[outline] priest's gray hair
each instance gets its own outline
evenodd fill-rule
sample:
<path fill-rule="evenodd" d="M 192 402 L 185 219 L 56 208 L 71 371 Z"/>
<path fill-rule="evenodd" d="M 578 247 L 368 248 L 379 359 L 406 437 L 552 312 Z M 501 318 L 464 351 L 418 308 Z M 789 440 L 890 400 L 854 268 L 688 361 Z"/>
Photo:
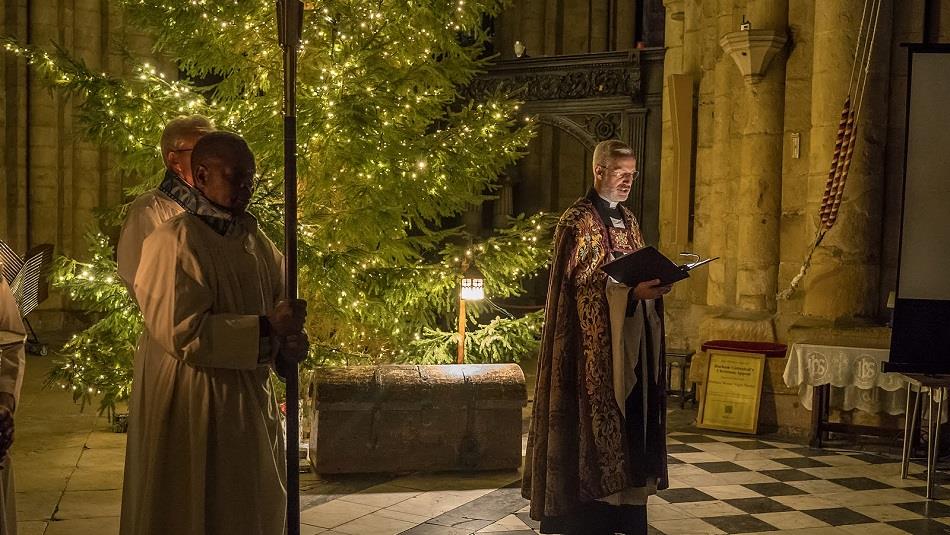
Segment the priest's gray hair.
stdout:
<path fill-rule="evenodd" d="M 180 149 L 190 136 L 205 134 L 215 130 L 213 124 L 208 118 L 201 115 L 192 115 L 190 116 L 178 116 L 167 123 L 162 134 L 160 144 L 163 160 L 167 163 L 169 153 L 176 150 Z"/>
<path fill-rule="evenodd" d="M 629 145 L 622 141 L 615 139 L 603 141 L 597 144 L 594 150 L 592 159 L 593 167 L 602 166 L 607 167 L 612 160 L 629 157 L 636 158 L 635 152 Z"/>
<path fill-rule="evenodd" d="M 246 142 L 240 135 L 225 131 L 213 131 L 200 138 L 194 148 L 191 158 L 191 165 L 193 174 L 200 165 L 208 165 L 211 161 L 228 162 L 239 164 L 247 164 L 254 165 L 254 156 Z"/>

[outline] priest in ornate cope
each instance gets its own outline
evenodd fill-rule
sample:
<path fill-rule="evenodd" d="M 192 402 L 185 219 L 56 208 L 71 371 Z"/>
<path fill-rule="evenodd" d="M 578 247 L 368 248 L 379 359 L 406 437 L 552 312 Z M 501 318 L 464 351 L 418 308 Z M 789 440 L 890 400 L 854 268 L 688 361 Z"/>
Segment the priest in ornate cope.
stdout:
<path fill-rule="evenodd" d="M 645 246 L 634 215 L 620 203 L 626 200 L 638 175 L 634 150 L 618 140 L 598 143 L 593 154 L 594 187 L 565 211 L 558 223 L 548 288 L 538 370 L 538 379 L 526 452 L 523 495 L 531 501 L 530 516 L 541 522 L 541 532 L 575 535 L 647 534 L 646 502 L 649 495 L 667 487 L 664 333 L 662 298 L 671 289 L 652 279 L 633 288 L 617 283 L 599 269 L 604 263 Z"/>

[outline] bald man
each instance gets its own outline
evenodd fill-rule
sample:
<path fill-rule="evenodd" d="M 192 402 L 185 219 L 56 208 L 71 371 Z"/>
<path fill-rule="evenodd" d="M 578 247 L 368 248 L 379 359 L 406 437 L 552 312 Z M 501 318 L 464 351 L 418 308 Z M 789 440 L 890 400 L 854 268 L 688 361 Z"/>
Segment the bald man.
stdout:
<path fill-rule="evenodd" d="M 214 130 L 212 124 L 206 117 L 198 115 L 177 117 L 168 122 L 164 128 L 160 143 L 162 155 L 166 170 L 163 180 L 159 186 L 140 195 L 130 205 L 120 235 L 116 251 L 119 277 L 132 294 L 135 275 L 139 265 L 144 241 L 162 223 L 184 212 L 186 208 L 195 206 L 199 192 L 195 189 L 191 169 L 191 155 L 195 145 L 202 136 Z M 129 404 L 130 417 L 127 437 L 126 464 L 142 457 L 150 447 L 144 440 L 141 419 L 134 416 L 146 402 L 144 395 L 146 391 L 141 380 L 142 368 L 149 345 L 147 330 L 139 338 L 133 365 L 133 378 Z M 138 503 L 139 499 L 135 494 L 140 490 L 137 486 L 127 481 L 123 489 L 123 503 Z"/>
<path fill-rule="evenodd" d="M 302 327 L 307 312 L 303 301 L 282 301 L 282 257 L 272 242 L 258 229 L 256 219 L 246 212 L 254 187 L 255 161 L 245 141 L 235 134 L 214 131 L 199 139 L 192 154 L 192 168 L 197 196 L 195 205 L 160 226 L 146 240 L 133 287 L 150 336 L 138 385 L 144 403 L 129 415 L 139 432 L 134 436 L 138 456 L 127 460 L 120 532 L 125 535 L 215 535 L 219 534 L 272 535 L 286 532 L 285 450 L 270 370 L 277 365 L 294 364 L 305 357 L 309 346 Z"/>

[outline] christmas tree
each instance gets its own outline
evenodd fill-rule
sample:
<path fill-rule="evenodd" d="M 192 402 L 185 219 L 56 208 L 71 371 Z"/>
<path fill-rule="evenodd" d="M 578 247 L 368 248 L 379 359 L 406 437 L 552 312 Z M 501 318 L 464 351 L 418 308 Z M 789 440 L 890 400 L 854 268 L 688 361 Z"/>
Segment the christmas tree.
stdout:
<path fill-rule="evenodd" d="M 499 174 L 518 157 L 533 132 L 530 121 L 519 116 L 517 103 L 501 94 L 479 101 L 465 100 L 459 92 L 486 64 L 483 19 L 497 13 L 503 5 L 495 0 L 423 0 L 412 2 L 381 0 L 328 0 L 306 11 L 298 74 L 299 257 L 301 294 L 310 304 L 311 365 L 393 362 L 446 363 L 455 359 L 454 323 L 461 271 L 472 264 L 484 274 L 488 296 L 501 299 L 523 293 L 522 280 L 546 266 L 551 218 L 541 215 L 515 218 L 492 236 L 468 236 L 457 223 L 459 215 L 490 198 Z M 143 61 L 130 78 L 95 72 L 62 50 L 46 50 L 4 40 L 5 51 L 25 57 L 46 84 L 73 97 L 87 137 L 108 146 L 119 156 L 124 169 L 143 177 L 142 191 L 158 183 L 163 168 L 157 145 L 163 125 L 176 115 L 198 113 L 211 117 L 217 126 L 243 135 L 256 155 L 259 181 L 251 209 L 267 234 L 279 244 L 282 233 L 282 72 L 273 1 L 235 2 L 128 0 L 122 2 L 127 20 L 156 37 L 156 52 L 173 60 L 180 72 L 163 72 Z M 106 409 L 128 394 L 134 345 L 142 325 L 137 309 L 116 275 L 111 243 L 102 233 L 92 233 L 87 261 L 59 258 L 53 281 L 98 321 L 69 341 L 49 383 L 72 389 L 77 399 L 88 400 L 98 392 Z M 473 321 L 480 316 L 488 321 L 466 335 L 467 357 L 473 362 L 515 361 L 533 351 L 542 319 L 538 313 L 516 318 L 483 314 L 492 303 L 469 307 Z M 117 208 L 110 221 L 120 220 L 122 207 Z"/>

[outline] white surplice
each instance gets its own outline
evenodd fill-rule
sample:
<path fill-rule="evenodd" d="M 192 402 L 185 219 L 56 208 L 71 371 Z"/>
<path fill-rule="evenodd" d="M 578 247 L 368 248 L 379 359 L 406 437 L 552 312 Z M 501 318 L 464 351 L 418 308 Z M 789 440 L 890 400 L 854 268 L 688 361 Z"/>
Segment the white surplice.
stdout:
<path fill-rule="evenodd" d="M 133 455 L 127 456 L 120 532 L 124 535 L 212 535 L 219 534 L 278 535 L 285 532 L 286 489 L 284 444 L 269 367 L 259 365 L 259 316 L 271 311 L 281 295 L 281 257 L 275 246 L 258 229 L 251 216 L 237 217 L 223 235 L 191 212 L 170 219 L 146 238 L 134 286 L 149 336 L 136 358 L 137 374 L 133 389 L 135 405 L 130 412 L 128 446 Z"/>
<path fill-rule="evenodd" d="M 181 205 L 159 189 L 153 189 L 139 196 L 130 203 L 127 215 L 121 230 L 116 250 L 118 269 L 118 274 L 129 290 L 132 291 L 136 272 L 140 262 L 144 240 L 161 224 L 184 211 Z"/>
<path fill-rule="evenodd" d="M 24 344 L 26 333 L 19 309 L 5 279 L 0 274 L 0 392 L 10 393 L 19 403 L 25 368 L 25 348 Z M 0 462 L 0 535 L 17 535 L 16 517 L 15 488 L 12 463 L 9 453 Z"/>
<path fill-rule="evenodd" d="M 184 212 L 182 197 L 194 197 L 197 193 L 170 171 L 166 171 L 161 185 L 140 195 L 130 203 L 127 214 L 122 226 L 116 250 L 118 275 L 134 299 L 134 279 L 141 259 L 144 240 L 159 226 L 170 219 Z M 129 414 L 135 413 L 144 402 L 142 396 L 146 389 L 140 384 L 145 356 L 148 352 L 148 333 L 144 330 L 138 339 L 133 366 L 133 380 L 129 403 Z M 128 437 L 138 437 L 133 440 L 127 440 L 126 457 L 126 466 L 132 465 L 136 460 L 141 458 L 150 447 L 143 443 L 138 419 L 130 415 Z M 128 481 L 123 486 L 123 504 L 139 504 L 137 486 Z M 126 471 L 126 477 L 133 475 Z"/>

